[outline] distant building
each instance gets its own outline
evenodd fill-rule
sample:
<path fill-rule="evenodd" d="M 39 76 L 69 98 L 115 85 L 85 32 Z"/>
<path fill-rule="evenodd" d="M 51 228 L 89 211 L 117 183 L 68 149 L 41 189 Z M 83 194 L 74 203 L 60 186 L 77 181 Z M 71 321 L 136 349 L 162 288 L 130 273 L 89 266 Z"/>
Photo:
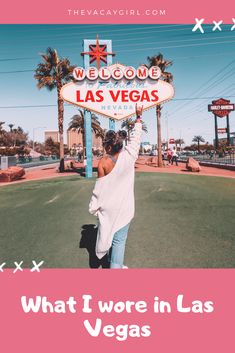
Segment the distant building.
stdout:
<path fill-rule="evenodd" d="M 76 132 L 78 131 L 71 130 L 67 130 L 67 144 L 69 149 L 71 149 L 73 147 L 79 145 L 77 144 L 82 144 L 83 146 L 82 135 L 83 134 Z"/>
<path fill-rule="evenodd" d="M 103 147 L 102 141 L 101 137 L 96 137 L 95 133 L 93 131 L 92 138 L 92 147 L 95 149 L 102 149 Z"/>
<path fill-rule="evenodd" d="M 49 138 L 50 138 L 55 142 L 59 142 L 59 132 L 57 131 L 45 131 L 44 133 L 45 141 Z"/>
<path fill-rule="evenodd" d="M 82 134 L 83 133 L 72 130 L 67 130 L 67 144 L 69 149 L 76 147 L 77 147 L 78 144 L 81 144 L 83 147 L 83 141 Z M 94 132 L 93 131 L 92 138 L 92 147 L 95 149 L 101 149 L 102 147 L 102 140 L 100 137 L 96 137 Z"/>

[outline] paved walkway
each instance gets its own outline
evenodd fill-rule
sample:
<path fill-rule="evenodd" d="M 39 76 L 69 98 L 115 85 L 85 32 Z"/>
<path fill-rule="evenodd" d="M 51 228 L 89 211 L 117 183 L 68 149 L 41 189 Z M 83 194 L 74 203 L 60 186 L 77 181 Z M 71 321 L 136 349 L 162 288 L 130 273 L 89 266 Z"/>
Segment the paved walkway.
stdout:
<path fill-rule="evenodd" d="M 146 165 L 146 160 L 150 157 L 140 157 L 137 162 L 136 165 L 136 169 L 137 171 L 148 172 L 157 172 L 168 173 L 185 174 L 198 175 L 215 176 L 224 177 L 235 178 L 235 171 L 212 167 L 201 166 L 201 172 L 197 173 L 193 173 L 186 170 L 186 163 L 181 163 L 180 162 L 178 166 L 172 165 L 166 165 L 165 167 L 161 168 Z"/>
<path fill-rule="evenodd" d="M 203 166 L 201 167 L 202 169 L 200 173 L 192 173 L 187 171 L 185 167 L 185 163 L 181 163 L 177 166 L 171 166 L 166 165 L 165 167 L 160 168 L 152 166 L 145 165 L 146 160 L 150 157 L 140 157 L 136 164 L 136 171 L 145 172 L 169 173 L 182 174 L 188 174 L 200 176 L 200 175 L 209 176 L 214 176 L 231 178 L 235 178 L 235 172 L 229 170 L 211 167 L 207 167 Z M 4 185 L 13 184 L 24 182 L 32 180 L 38 180 L 58 177 L 62 177 L 70 175 L 75 175 L 78 173 L 70 172 L 60 173 L 57 171 L 58 165 L 53 164 L 50 165 L 26 169 L 24 178 L 15 182 L 7 183 L 0 182 L 0 186 Z M 98 160 L 94 160 L 93 167 L 97 167 Z M 82 163 L 78 166 L 83 167 Z"/>

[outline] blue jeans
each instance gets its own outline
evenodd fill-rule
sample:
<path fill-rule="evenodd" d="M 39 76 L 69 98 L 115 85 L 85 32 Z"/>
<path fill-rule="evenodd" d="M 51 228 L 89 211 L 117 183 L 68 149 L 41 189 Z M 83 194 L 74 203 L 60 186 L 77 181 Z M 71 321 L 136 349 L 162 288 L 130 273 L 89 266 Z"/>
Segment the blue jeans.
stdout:
<path fill-rule="evenodd" d="M 127 239 L 128 231 L 130 224 L 130 223 L 125 226 L 116 232 L 114 235 L 111 248 L 109 252 L 110 264 L 110 268 L 122 268 L 123 266 L 125 249 L 126 239 Z"/>

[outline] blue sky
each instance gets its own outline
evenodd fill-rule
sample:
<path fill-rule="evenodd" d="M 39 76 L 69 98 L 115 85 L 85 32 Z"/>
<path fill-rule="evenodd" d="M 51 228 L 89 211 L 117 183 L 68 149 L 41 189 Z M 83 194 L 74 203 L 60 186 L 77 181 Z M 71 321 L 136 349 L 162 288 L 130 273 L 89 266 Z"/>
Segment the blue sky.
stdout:
<path fill-rule="evenodd" d="M 83 39 L 94 39 L 98 33 L 100 39 L 111 39 L 113 43 L 113 50 L 116 54 L 114 61 L 137 67 L 139 64 L 147 62 L 147 57 L 162 52 L 167 59 L 173 60 L 173 64 L 169 71 L 173 72 L 174 78 L 175 96 L 173 100 L 165 104 L 162 110 L 162 122 L 163 138 L 183 138 L 189 145 L 194 135 L 202 135 L 206 141 L 212 142 L 214 135 L 214 126 L 213 115 L 207 112 L 207 106 L 213 99 L 224 97 L 235 103 L 235 31 L 231 31 L 231 26 L 227 25 L 222 26 L 222 31 L 213 32 L 211 24 L 204 26 L 205 34 L 191 32 L 193 25 L 135 25 L 0 25 L 0 121 L 21 126 L 33 137 L 33 129 L 37 127 L 44 127 L 48 130 L 57 130 L 57 120 L 56 92 L 49 92 L 45 89 L 38 90 L 33 75 L 33 71 L 41 60 L 39 54 L 45 52 L 46 48 L 50 46 L 57 49 L 60 56 L 68 57 L 73 65 L 82 65 L 82 59 L 81 55 Z M 155 109 L 144 113 L 144 119 L 148 127 L 149 133 L 143 136 L 143 141 L 156 142 L 156 126 Z M 65 129 L 77 109 L 73 106 L 65 106 Z M 43 141 L 43 129 L 36 129 L 35 134 L 36 140 Z M 231 131 L 235 131 L 235 111 L 230 114 Z M 108 128 L 108 119 L 100 118 L 103 127 Z M 219 127 L 225 127 L 225 119 L 219 119 Z M 56 105 L 49 107 L 25 107 L 38 105 Z"/>

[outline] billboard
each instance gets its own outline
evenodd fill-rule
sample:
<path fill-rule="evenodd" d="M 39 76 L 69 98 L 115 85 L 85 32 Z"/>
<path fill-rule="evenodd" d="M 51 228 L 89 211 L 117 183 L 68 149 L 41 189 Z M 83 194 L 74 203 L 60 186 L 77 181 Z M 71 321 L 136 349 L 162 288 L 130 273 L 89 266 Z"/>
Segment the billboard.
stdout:
<path fill-rule="evenodd" d="M 208 106 L 208 111 L 212 112 L 212 113 L 221 118 L 226 116 L 232 111 L 234 111 L 234 104 L 231 104 L 230 101 L 222 98 L 219 99 L 214 101 L 210 104 Z"/>

